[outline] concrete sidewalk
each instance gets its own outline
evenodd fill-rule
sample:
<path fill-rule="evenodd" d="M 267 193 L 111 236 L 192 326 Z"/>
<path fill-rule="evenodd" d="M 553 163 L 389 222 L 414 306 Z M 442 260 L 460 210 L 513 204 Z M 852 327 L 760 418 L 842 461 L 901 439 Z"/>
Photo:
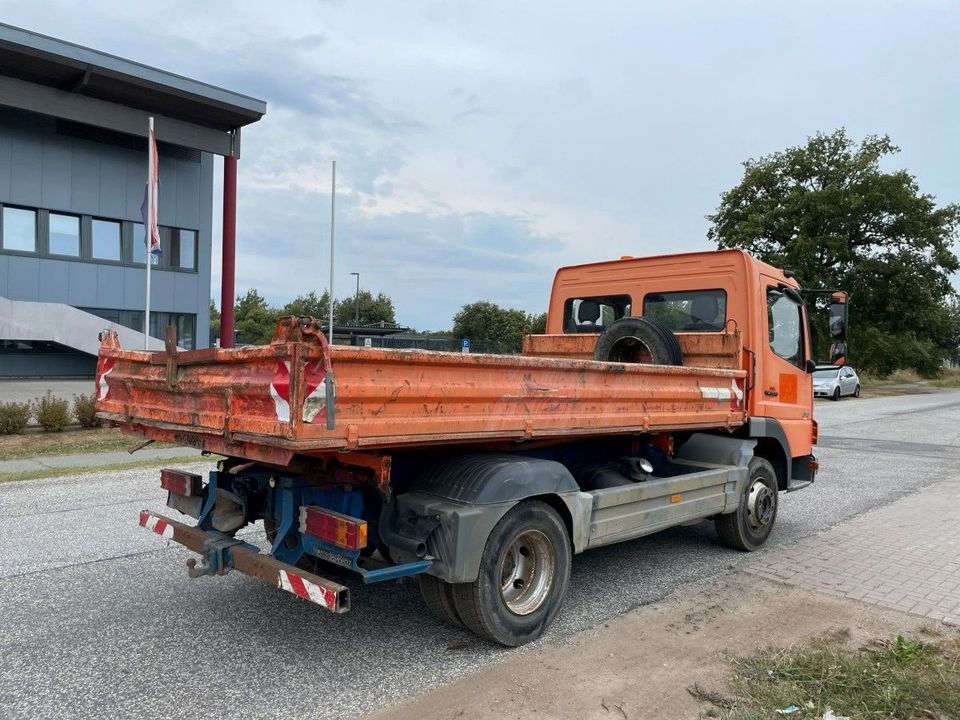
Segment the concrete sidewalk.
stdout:
<path fill-rule="evenodd" d="M 40 472 L 55 469 L 95 467 L 109 467 L 133 462 L 171 458 L 191 458 L 201 459 L 201 451 L 184 447 L 173 447 L 171 448 L 146 448 L 131 454 L 125 451 L 120 451 L 66 455 L 56 455 L 0 461 L 0 474 L 36 471 Z"/>
<path fill-rule="evenodd" d="M 765 552 L 741 567 L 745 572 L 829 595 L 863 602 L 960 626 L 960 480 L 959 476 L 931 484 L 891 504 L 856 517 L 818 535 L 807 538 L 792 546 Z"/>

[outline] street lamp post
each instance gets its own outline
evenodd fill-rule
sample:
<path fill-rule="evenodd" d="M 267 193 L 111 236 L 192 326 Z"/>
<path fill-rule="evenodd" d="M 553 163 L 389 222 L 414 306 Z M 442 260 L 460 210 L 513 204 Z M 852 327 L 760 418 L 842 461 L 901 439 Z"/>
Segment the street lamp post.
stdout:
<path fill-rule="evenodd" d="M 359 290 L 360 272 L 352 272 L 349 274 L 356 276 L 356 283 L 355 306 L 355 327 L 359 327 Z"/>

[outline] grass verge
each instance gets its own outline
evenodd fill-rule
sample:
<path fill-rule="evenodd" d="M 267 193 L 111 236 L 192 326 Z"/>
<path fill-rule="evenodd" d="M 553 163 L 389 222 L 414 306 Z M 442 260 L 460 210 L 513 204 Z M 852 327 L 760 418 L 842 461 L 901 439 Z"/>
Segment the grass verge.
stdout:
<path fill-rule="evenodd" d="M 925 378 L 912 370 L 898 370 L 887 376 L 877 376 L 865 371 L 858 372 L 864 388 L 880 388 L 893 385 L 914 385 L 930 387 L 951 388 L 960 387 L 960 368 L 943 368 L 939 376 L 932 378 Z"/>
<path fill-rule="evenodd" d="M 829 708 L 837 716 L 869 720 L 883 718 L 932 719 L 960 717 L 960 637 L 940 638 L 930 642 L 899 636 L 891 640 L 875 641 L 866 647 L 851 649 L 847 643 L 849 634 L 844 631 L 789 648 L 768 648 L 733 662 L 732 692 L 729 696 L 694 686 L 688 690 L 693 696 L 710 705 L 700 716 L 731 720 L 756 720 L 779 717 L 796 720 L 821 719 Z"/>
<path fill-rule="evenodd" d="M 20 435 L 0 435 L 0 459 L 4 460 L 56 455 L 76 454 L 127 450 L 141 442 L 137 437 L 125 434 L 116 428 L 99 428 L 87 429 L 77 428 L 54 433 L 30 430 Z M 157 448 L 174 446 L 168 443 L 153 443 L 150 447 Z"/>
<path fill-rule="evenodd" d="M 215 462 L 221 456 L 212 455 L 205 458 L 200 458 L 195 454 L 187 456 L 145 459 L 116 464 L 49 468 L 7 473 L 0 473 L 0 483 L 28 480 L 52 478 L 84 474 L 94 472 L 113 472 L 130 469 L 171 466 L 181 464 L 195 464 L 199 462 Z"/>

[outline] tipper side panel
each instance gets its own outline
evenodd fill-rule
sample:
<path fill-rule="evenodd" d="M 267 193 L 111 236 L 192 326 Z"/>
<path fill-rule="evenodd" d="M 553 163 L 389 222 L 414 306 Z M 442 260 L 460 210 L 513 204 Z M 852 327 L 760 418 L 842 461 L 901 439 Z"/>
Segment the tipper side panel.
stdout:
<path fill-rule="evenodd" d="M 239 456 L 278 461 L 292 454 L 364 448 L 392 448 L 439 443 L 460 443 L 642 432 L 675 429 L 733 428 L 745 422 L 745 372 L 740 370 L 598 362 L 568 358 L 483 355 L 328 346 L 315 320 L 284 318 L 269 346 L 228 350 L 203 350 L 169 354 L 122 350 L 109 335 L 103 342 L 98 371 L 98 410 L 103 418 L 151 437 Z"/>

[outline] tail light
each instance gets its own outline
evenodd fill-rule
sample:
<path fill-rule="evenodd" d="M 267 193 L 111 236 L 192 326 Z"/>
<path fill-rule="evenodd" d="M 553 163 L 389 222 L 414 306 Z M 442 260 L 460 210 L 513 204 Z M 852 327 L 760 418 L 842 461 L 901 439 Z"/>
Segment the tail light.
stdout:
<path fill-rule="evenodd" d="M 818 443 L 818 437 L 819 433 L 818 424 L 814 418 L 811 422 L 812 424 L 812 432 L 811 443 L 815 445 Z"/>
<path fill-rule="evenodd" d="M 201 491 L 201 477 L 198 475 L 182 471 L 170 469 L 163 469 L 161 472 L 161 479 L 160 483 L 162 488 L 172 493 L 185 496 L 191 497 L 199 495 Z"/>
<path fill-rule="evenodd" d="M 366 547 L 368 539 L 368 530 L 366 521 L 315 506 L 303 506 L 300 512 L 300 532 L 306 534 L 330 544 L 353 551 L 359 550 Z"/>

